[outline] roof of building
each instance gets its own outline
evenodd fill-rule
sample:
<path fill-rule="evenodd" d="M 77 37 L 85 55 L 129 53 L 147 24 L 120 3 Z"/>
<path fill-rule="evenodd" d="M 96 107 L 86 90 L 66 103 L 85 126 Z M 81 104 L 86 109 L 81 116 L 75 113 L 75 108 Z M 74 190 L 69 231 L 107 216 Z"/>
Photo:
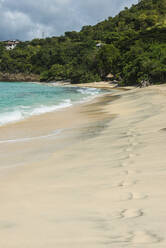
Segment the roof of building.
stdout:
<path fill-rule="evenodd" d="M 114 75 L 111 73 L 110 73 L 105 77 L 108 78 L 114 78 Z"/>

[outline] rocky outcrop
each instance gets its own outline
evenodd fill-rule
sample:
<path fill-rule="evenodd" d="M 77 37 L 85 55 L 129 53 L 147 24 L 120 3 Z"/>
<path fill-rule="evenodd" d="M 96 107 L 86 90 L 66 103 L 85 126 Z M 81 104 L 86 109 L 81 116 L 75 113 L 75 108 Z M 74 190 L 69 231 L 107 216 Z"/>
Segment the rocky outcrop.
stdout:
<path fill-rule="evenodd" d="M 40 76 L 35 74 L 28 74 L 18 73 L 14 74 L 13 72 L 13 74 L 7 73 L 2 73 L 1 71 L 0 76 L 0 81 L 5 82 L 32 82 L 36 81 L 39 82 L 40 80 Z"/>
<path fill-rule="evenodd" d="M 139 85 L 140 88 L 142 88 L 150 86 L 150 81 L 148 80 L 142 80 Z"/>

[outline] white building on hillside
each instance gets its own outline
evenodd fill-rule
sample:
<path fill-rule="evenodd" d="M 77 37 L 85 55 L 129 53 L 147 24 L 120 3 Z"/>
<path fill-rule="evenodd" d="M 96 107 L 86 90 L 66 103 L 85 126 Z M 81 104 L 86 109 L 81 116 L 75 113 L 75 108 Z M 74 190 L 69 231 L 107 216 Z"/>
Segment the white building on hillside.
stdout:
<path fill-rule="evenodd" d="M 7 50 L 12 50 L 21 42 L 18 40 L 7 40 L 9 41 L 5 41 L 5 46 Z"/>

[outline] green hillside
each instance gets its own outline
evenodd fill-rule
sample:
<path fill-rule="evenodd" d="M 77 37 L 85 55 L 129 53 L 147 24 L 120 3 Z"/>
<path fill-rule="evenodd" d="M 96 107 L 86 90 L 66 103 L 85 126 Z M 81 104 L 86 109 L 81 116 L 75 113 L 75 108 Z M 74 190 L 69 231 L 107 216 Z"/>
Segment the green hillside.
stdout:
<path fill-rule="evenodd" d="M 153 83 L 159 83 L 166 82 L 166 0 L 142 0 L 137 5 L 133 5 L 130 9 L 126 8 L 113 18 L 111 17 L 94 26 L 83 26 L 80 32 L 66 32 L 64 36 L 41 39 L 35 39 L 29 42 L 22 42 L 14 49 L 10 51 L 6 50 L 2 41 L 0 44 L 0 71 L 10 73 L 39 74 L 42 81 L 66 80 L 70 79 L 72 83 L 80 83 L 97 81 L 102 80 L 111 72 L 122 85 L 131 85 L 139 83 L 143 79 L 148 79 Z"/>

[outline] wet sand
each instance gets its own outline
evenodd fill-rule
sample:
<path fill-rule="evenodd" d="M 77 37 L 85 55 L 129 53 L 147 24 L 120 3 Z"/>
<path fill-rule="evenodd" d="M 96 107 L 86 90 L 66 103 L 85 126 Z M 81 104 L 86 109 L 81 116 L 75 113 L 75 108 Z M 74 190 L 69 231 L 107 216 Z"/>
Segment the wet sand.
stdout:
<path fill-rule="evenodd" d="M 54 113 L 35 117 L 25 121 L 7 126 L 0 129 L 1 139 L 21 139 L 27 137 L 39 137 L 30 140 L 0 144 L 0 197 L 1 201 L 0 210 L 0 247 L 7 248 L 56 248 L 104 248 L 108 247 L 115 248 L 162 248 L 166 247 L 166 233 L 165 229 L 166 215 L 166 151 L 166 86 L 156 86 L 145 89 L 136 89 L 124 92 L 118 92 L 99 98 L 91 103 L 85 104 Z M 62 130 L 59 134 L 45 137 L 58 130 Z"/>

